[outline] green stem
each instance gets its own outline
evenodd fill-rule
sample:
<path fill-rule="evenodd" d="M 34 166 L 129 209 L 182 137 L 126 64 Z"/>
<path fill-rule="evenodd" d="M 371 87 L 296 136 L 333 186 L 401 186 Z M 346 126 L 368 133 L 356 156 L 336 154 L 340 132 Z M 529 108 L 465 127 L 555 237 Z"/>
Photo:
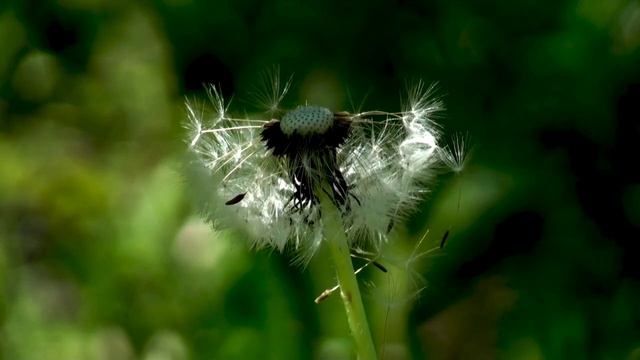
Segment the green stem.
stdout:
<path fill-rule="evenodd" d="M 332 259 L 334 263 L 341 295 L 346 312 L 351 332 L 354 339 L 358 358 L 362 360 L 376 359 L 376 353 L 360 293 L 350 254 L 349 245 L 344 229 L 341 216 L 338 210 L 328 197 L 328 196 L 320 191 L 319 197 L 321 204 L 324 235 L 330 251 Z"/>

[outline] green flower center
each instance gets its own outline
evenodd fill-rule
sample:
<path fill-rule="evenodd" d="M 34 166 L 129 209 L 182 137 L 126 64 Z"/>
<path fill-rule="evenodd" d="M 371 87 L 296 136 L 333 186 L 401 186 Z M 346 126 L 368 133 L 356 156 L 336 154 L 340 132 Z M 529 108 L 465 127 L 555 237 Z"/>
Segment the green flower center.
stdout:
<path fill-rule="evenodd" d="M 323 134 L 332 126 L 334 119 L 334 115 L 329 109 L 318 106 L 301 106 L 286 113 L 280 121 L 280 126 L 283 133 L 287 135 L 291 135 L 295 132 L 301 135 L 318 134 Z"/>

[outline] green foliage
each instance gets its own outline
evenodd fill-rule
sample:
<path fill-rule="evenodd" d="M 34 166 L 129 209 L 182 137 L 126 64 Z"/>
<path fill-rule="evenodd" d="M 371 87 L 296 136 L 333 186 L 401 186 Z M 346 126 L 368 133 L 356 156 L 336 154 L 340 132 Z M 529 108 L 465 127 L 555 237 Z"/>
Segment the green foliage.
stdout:
<path fill-rule="evenodd" d="M 295 72 L 292 101 L 353 110 L 364 100 L 368 107 L 391 111 L 405 82 L 418 78 L 437 82 L 448 110 L 442 122 L 446 133 L 469 133 L 472 149 L 465 170 L 435 185 L 418 214 L 411 219 L 380 260 L 390 274 L 367 268 L 360 276 L 379 354 L 389 358 L 637 358 L 640 353 L 640 277 L 637 269 L 640 177 L 637 168 L 638 119 L 637 99 L 640 83 L 640 7 L 636 1 L 552 1 L 308 2 L 303 5 L 287 2 L 169 0 L 141 2 L 89 0 L 7 2 L 0 6 L 0 352 L 5 359 L 245 359 L 349 358 L 351 349 L 344 315 L 337 295 L 316 306 L 312 300 L 335 282 L 323 249 L 305 269 L 290 266 L 285 256 L 247 250 L 242 233 L 216 232 L 200 220 L 191 200 L 195 191 L 185 179 L 182 130 L 184 97 L 202 96 L 202 81 L 219 84 L 226 98 L 237 94 L 231 108 L 255 110 L 249 95 L 262 70 L 278 63 L 285 74 Z M 444 250 L 438 247 L 445 231 L 450 231 Z"/>

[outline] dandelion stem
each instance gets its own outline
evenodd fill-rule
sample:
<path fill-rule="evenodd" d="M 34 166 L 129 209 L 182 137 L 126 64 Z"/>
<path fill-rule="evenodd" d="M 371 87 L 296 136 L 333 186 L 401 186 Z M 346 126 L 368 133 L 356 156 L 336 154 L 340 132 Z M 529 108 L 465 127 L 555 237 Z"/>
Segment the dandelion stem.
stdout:
<path fill-rule="evenodd" d="M 339 211 L 331 201 L 328 196 L 321 191 L 318 191 L 322 210 L 323 228 L 332 259 L 334 263 L 341 295 L 352 335 L 354 339 L 357 353 L 360 360 L 376 359 L 376 353 L 365 312 L 352 262 L 348 243 Z"/>

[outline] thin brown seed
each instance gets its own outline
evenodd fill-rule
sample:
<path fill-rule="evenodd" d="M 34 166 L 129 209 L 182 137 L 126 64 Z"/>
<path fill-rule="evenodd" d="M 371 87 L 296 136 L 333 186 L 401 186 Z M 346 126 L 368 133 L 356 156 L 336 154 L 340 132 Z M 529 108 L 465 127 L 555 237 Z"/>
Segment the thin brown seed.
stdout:
<path fill-rule="evenodd" d="M 439 247 L 442 249 L 444 247 L 447 240 L 449 236 L 450 230 L 447 230 L 444 234 Z"/>

